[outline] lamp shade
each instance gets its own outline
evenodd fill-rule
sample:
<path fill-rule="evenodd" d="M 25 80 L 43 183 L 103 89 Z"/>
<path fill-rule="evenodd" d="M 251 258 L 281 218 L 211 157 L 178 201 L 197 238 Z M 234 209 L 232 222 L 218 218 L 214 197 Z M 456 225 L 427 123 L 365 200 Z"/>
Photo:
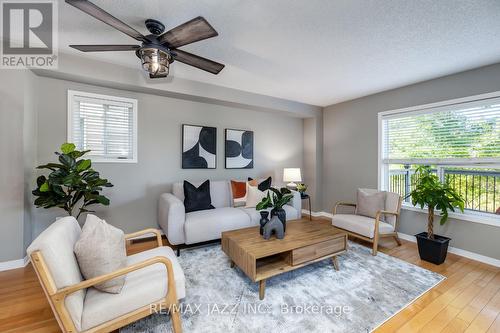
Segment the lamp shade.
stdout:
<path fill-rule="evenodd" d="M 302 181 L 301 174 L 301 169 L 299 168 L 284 168 L 283 175 L 283 181 L 286 182 L 298 182 Z"/>

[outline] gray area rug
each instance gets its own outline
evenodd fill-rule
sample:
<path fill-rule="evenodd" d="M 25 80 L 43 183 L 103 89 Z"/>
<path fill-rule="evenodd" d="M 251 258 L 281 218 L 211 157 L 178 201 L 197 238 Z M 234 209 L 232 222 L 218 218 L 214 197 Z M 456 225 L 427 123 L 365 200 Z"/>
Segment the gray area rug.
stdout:
<path fill-rule="evenodd" d="M 181 302 L 182 310 L 182 324 L 184 332 L 266 332 L 281 333 L 304 332 L 370 332 L 416 299 L 425 292 L 443 280 L 443 276 L 379 252 L 377 256 L 372 256 L 369 248 L 350 242 L 349 250 L 338 258 L 341 271 L 334 271 L 331 260 L 325 260 L 267 280 L 265 300 L 260 301 L 258 295 L 258 283 L 252 283 L 240 269 L 230 269 L 228 258 L 221 250 L 220 245 L 216 245 L 183 251 L 179 260 L 186 277 L 186 298 Z M 149 332 L 154 333 L 171 332 L 170 316 L 163 314 L 156 314 L 121 329 L 121 333 Z"/>

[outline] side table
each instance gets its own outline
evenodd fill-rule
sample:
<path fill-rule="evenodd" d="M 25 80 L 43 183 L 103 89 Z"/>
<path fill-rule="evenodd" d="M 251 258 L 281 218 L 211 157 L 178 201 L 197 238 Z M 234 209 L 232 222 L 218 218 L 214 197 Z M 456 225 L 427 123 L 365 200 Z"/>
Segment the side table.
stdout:
<path fill-rule="evenodd" d="M 312 212 L 311 199 L 310 195 L 309 195 L 305 193 L 301 193 L 301 199 L 304 200 L 308 200 L 309 216 L 309 220 L 312 221 Z"/>

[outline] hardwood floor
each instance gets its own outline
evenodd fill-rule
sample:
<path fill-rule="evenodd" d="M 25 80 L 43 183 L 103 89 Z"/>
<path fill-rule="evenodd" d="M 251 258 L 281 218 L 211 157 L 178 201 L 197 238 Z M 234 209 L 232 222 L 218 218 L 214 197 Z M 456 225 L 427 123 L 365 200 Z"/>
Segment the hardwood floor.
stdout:
<path fill-rule="evenodd" d="M 396 247 L 395 243 L 388 239 L 381 244 L 380 251 L 422 267 L 440 273 L 448 278 L 415 301 L 381 326 L 374 332 L 475 332 L 500 333 L 500 269 L 452 254 L 449 254 L 445 263 L 439 266 L 419 260 L 415 243 L 404 241 L 401 247 Z M 32 332 L 45 333 L 60 332 L 57 323 L 54 318 L 32 267 L 29 265 L 25 268 L 0 272 L 0 332 L 19 333 Z M 130 254 L 139 252 L 154 246 L 154 241 L 145 241 L 132 244 L 129 248 Z"/>

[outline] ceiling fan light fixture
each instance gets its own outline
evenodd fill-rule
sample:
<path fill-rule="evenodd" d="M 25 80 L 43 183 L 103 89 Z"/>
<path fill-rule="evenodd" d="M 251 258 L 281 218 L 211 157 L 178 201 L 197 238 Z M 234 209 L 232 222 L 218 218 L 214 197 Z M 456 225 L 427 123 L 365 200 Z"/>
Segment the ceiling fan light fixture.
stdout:
<path fill-rule="evenodd" d="M 152 79 L 165 78 L 169 73 L 169 66 L 174 60 L 216 75 L 224 68 L 223 64 L 211 60 L 179 49 L 179 47 L 217 36 L 217 31 L 201 16 L 196 17 L 165 32 L 165 26 L 162 22 L 149 18 L 145 22 L 146 27 L 151 34 L 146 36 L 128 25 L 88 0 L 65 0 L 66 3 L 103 22 L 141 43 L 141 45 L 125 45 L 121 44 L 115 45 L 110 44 L 102 45 L 68 45 L 73 48 L 83 52 L 130 51 L 134 51 L 136 55 L 141 61 L 142 66 Z"/>
<path fill-rule="evenodd" d="M 168 53 L 162 50 L 155 48 L 141 48 L 138 52 L 142 62 L 143 69 L 151 75 L 156 76 L 167 76 L 169 72 L 169 66 L 173 59 Z"/>

